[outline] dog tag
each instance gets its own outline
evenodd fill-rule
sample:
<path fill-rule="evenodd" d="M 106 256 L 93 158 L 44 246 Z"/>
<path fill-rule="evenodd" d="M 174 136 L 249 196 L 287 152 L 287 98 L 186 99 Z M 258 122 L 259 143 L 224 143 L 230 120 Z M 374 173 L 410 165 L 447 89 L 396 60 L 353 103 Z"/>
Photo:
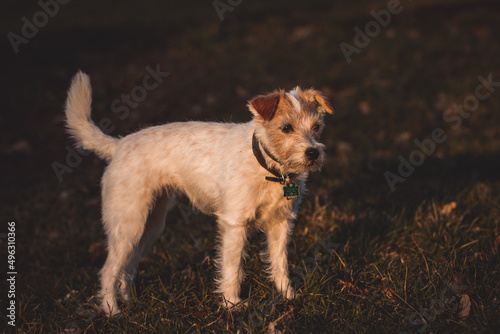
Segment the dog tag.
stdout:
<path fill-rule="evenodd" d="M 287 198 L 287 200 L 290 200 L 298 198 L 300 194 L 300 191 L 299 186 L 298 186 L 294 183 L 288 183 L 288 181 L 284 187 L 283 186 L 284 194 L 283 196 Z"/>

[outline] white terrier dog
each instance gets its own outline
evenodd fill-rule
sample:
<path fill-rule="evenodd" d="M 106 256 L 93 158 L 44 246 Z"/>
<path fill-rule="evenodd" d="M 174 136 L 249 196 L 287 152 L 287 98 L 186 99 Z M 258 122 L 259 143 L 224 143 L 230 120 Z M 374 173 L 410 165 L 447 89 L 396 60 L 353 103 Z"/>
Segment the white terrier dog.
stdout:
<path fill-rule="evenodd" d="M 243 274 L 241 266 L 249 229 L 256 228 L 264 231 L 267 237 L 267 259 L 271 278 L 284 297 L 290 299 L 294 295 L 288 275 L 287 245 L 309 171 L 319 171 L 325 159 L 324 145 L 317 141 L 324 127 L 323 114 L 334 112 L 321 93 L 312 89 L 302 90 L 298 87 L 288 92 L 282 90 L 255 97 L 247 104 L 254 117 L 251 122 L 239 124 L 199 122 L 174 123 L 147 128 L 122 138 L 113 138 L 103 133 L 91 120 L 91 93 L 90 78 L 80 71 L 73 78 L 66 102 L 67 127 L 80 146 L 95 153 L 109 162 L 102 179 L 102 217 L 107 237 L 108 256 L 100 275 L 102 308 L 107 315 L 120 313 L 116 295 L 118 290 L 125 301 L 130 300 L 130 286 L 142 257 L 164 230 L 166 213 L 173 205 L 178 194 L 185 194 L 194 206 L 203 213 L 216 216 L 220 233 L 217 261 L 218 277 L 218 290 L 223 296 L 226 306 L 231 307 L 240 302 L 239 293 Z"/>

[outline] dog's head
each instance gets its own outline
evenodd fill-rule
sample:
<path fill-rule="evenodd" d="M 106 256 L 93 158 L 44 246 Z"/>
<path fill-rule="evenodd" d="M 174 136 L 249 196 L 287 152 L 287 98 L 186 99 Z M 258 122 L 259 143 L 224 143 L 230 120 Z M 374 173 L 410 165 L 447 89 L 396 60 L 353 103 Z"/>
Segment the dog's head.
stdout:
<path fill-rule="evenodd" d="M 325 113 L 333 114 L 333 109 L 321 93 L 313 89 L 303 90 L 299 87 L 289 91 L 276 91 L 266 95 L 259 95 L 250 100 L 248 106 L 258 124 L 256 132 L 259 140 L 280 163 L 286 174 L 320 170 L 325 160 L 325 146 L 318 141 L 324 126 L 323 117 Z"/>

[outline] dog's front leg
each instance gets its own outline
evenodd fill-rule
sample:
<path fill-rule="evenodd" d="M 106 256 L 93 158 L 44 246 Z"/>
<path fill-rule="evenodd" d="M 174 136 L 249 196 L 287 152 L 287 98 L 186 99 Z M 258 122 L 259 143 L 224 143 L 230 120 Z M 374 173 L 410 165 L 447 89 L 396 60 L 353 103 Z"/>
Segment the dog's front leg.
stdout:
<path fill-rule="evenodd" d="M 268 224 L 265 229 L 268 243 L 268 261 L 270 266 L 269 270 L 272 279 L 275 283 L 278 290 L 286 299 L 292 299 L 294 294 L 290 282 L 288 272 L 287 247 L 289 237 L 293 224 L 286 220 L 285 221 Z"/>
<path fill-rule="evenodd" d="M 223 222 L 219 224 L 221 242 L 217 262 L 219 272 L 219 276 L 217 280 L 218 286 L 218 292 L 223 294 L 223 297 L 225 301 L 225 306 L 231 307 L 240 302 L 239 294 L 240 290 L 240 285 L 243 278 L 243 273 L 241 265 L 246 239 L 246 227 L 243 225 L 231 225 Z"/>

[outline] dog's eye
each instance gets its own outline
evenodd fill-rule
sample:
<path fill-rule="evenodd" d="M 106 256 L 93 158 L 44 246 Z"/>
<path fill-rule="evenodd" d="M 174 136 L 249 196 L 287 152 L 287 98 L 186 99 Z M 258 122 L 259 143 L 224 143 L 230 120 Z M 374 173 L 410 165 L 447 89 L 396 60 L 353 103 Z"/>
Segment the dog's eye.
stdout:
<path fill-rule="evenodd" d="M 314 132 L 318 132 L 321 128 L 320 124 L 318 123 L 317 123 L 313 125 L 312 129 Z"/>
<path fill-rule="evenodd" d="M 289 133 L 293 131 L 293 127 L 289 124 L 285 126 L 282 129 L 283 132 L 285 133 Z"/>

